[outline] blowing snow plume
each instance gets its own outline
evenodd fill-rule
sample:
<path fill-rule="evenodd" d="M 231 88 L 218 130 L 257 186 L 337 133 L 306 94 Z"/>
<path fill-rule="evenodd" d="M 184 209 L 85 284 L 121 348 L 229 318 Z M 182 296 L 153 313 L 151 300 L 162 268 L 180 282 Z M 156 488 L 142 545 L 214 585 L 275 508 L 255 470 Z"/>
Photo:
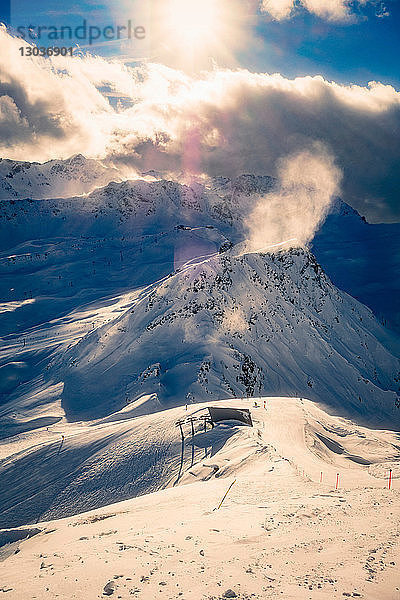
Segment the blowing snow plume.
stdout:
<path fill-rule="evenodd" d="M 278 189 L 262 198 L 257 204 L 247 220 L 248 237 L 247 248 L 249 252 L 278 249 L 287 249 L 293 247 L 304 247 L 310 242 L 318 228 L 326 216 L 332 201 L 339 193 L 341 177 L 341 172 L 334 163 L 333 157 L 320 145 L 316 145 L 312 150 L 304 151 L 281 160 L 278 170 Z"/>

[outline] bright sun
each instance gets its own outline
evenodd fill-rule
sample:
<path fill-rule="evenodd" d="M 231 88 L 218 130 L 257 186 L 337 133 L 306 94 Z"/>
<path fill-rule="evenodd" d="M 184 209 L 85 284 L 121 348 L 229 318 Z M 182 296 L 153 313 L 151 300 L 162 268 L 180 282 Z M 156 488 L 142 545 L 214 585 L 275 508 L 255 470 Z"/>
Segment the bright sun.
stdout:
<path fill-rule="evenodd" d="M 241 38 L 245 20 L 240 0 L 159 0 L 154 16 L 156 20 L 156 41 L 162 55 L 169 54 L 175 61 L 198 67 L 205 60 L 225 58 L 228 54 L 233 52 Z"/>
<path fill-rule="evenodd" d="M 189 46 L 201 44 L 206 44 L 218 33 L 218 29 L 223 25 L 218 23 L 219 14 L 218 7 L 218 0 L 170 0 L 170 4 L 168 12 L 167 24 L 182 41 Z"/>

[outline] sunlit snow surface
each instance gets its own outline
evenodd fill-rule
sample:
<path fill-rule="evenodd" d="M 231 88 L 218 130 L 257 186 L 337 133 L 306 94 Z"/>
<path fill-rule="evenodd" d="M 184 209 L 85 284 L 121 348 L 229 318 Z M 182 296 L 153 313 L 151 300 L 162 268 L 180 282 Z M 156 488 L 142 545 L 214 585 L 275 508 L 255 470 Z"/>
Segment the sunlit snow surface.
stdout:
<path fill-rule="evenodd" d="M 327 415 L 312 402 L 296 398 L 265 398 L 255 399 L 224 400 L 219 405 L 250 408 L 254 424 L 253 429 L 230 421 L 206 432 L 199 422 L 192 437 L 190 424 L 184 425 L 184 446 L 175 420 L 203 414 L 209 404 L 177 408 L 132 419 L 128 408 L 96 423 L 60 424 L 12 439 L 2 448 L 10 454 L 3 467 L 2 525 L 16 528 L 0 531 L 3 587 L 11 599 L 38 597 L 48 594 L 65 599 L 73 597 L 101 598 L 110 587 L 121 597 L 155 598 L 162 588 L 167 597 L 221 598 L 231 588 L 239 598 L 275 598 L 279 593 L 290 599 L 342 597 L 345 593 L 386 600 L 396 598 L 399 537 L 393 521 L 399 498 L 399 464 L 397 435 L 392 432 L 372 430 L 345 419 Z M 156 492 L 115 504 L 111 502 L 147 492 Z M 394 474 L 392 490 L 388 490 L 389 468 Z M 231 484 L 233 484 L 221 508 L 215 511 Z M 104 506 L 83 514 L 75 513 Z"/>

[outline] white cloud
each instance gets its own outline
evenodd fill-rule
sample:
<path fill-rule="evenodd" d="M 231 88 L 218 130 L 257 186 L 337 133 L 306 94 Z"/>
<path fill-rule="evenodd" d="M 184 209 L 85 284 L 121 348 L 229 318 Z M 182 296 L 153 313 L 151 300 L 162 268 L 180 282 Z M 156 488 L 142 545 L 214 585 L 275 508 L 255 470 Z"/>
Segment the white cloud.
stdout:
<path fill-rule="evenodd" d="M 344 173 L 343 188 L 345 199 L 373 219 L 399 219 L 398 190 L 400 186 L 400 94 L 393 87 L 374 82 L 366 86 L 345 86 L 326 81 L 321 77 L 301 77 L 290 80 L 278 74 L 259 74 L 241 70 L 215 70 L 194 76 L 160 65 L 151 64 L 135 69 L 96 57 L 61 58 L 57 60 L 31 59 L 19 56 L 19 42 L 0 29 L 0 156 L 22 160 L 44 160 L 67 157 L 79 152 L 89 157 L 107 158 L 117 164 L 141 171 L 152 169 L 180 173 L 184 170 L 212 175 L 234 176 L 246 172 L 276 175 L 282 157 L 301 152 L 315 142 L 324 144 Z M 114 104 L 117 96 L 123 98 L 123 102 Z M 108 100 L 108 95 L 113 97 L 113 105 Z"/>
<path fill-rule="evenodd" d="M 104 94 L 99 91 L 99 86 L 109 83 L 113 87 L 118 86 L 120 93 L 132 94 L 133 84 L 132 77 L 120 63 L 113 63 L 97 58 L 74 58 L 60 57 L 51 61 L 43 58 L 31 58 L 20 55 L 19 49 L 21 40 L 10 36 L 2 25 L 0 32 L 0 151 L 3 156 L 22 160 L 28 157 L 38 160 L 67 157 L 82 148 L 89 154 L 104 151 L 108 135 L 112 134 L 107 124 L 107 117 L 112 117 L 114 112 L 111 108 Z M 114 128 L 114 123 L 110 123 L 110 128 Z"/>
<path fill-rule="evenodd" d="M 274 19 L 279 20 L 286 19 L 290 17 L 294 9 L 295 4 L 294 0 L 262 0 L 261 5 L 261 10 L 271 15 Z"/>
<path fill-rule="evenodd" d="M 355 2 L 351 0 L 261 0 L 260 7 L 262 11 L 267 13 L 277 20 L 281 20 L 289 18 L 295 13 L 297 8 L 301 7 L 309 12 L 314 14 L 319 17 L 327 20 L 336 21 L 345 21 L 351 19 L 354 14 L 354 10 L 355 6 L 359 7 L 368 4 L 376 4 L 375 0 L 356 0 Z"/>

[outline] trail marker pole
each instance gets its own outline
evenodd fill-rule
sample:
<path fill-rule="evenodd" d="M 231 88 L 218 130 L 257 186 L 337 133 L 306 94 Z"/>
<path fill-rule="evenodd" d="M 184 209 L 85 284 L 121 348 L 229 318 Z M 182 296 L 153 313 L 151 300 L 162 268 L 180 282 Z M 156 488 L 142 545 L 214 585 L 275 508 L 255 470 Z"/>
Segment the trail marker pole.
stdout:
<path fill-rule="evenodd" d="M 320 475 L 320 483 L 322 483 L 323 479 L 323 472 L 321 472 Z"/>
<path fill-rule="evenodd" d="M 236 481 L 236 478 L 230 485 L 223 497 L 220 503 L 217 508 L 213 509 L 215 510 L 219 510 L 221 507 L 230 490 L 233 486 Z"/>
<path fill-rule="evenodd" d="M 337 473 L 336 484 L 335 490 L 336 488 L 336 490 L 338 489 L 339 481 L 339 473 Z"/>
<path fill-rule="evenodd" d="M 63 434 L 61 437 L 61 441 L 60 445 L 58 449 L 57 456 L 59 455 L 63 446 L 65 437 Z"/>
<path fill-rule="evenodd" d="M 194 463 L 195 453 L 194 437 L 195 433 L 194 428 L 194 422 L 192 417 L 191 420 L 191 424 L 192 442 L 191 463 L 191 467 L 192 467 Z"/>
<path fill-rule="evenodd" d="M 392 469 L 390 469 L 389 472 L 389 478 L 388 487 L 389 491 L 391 489 L 392 481 Z"/>

